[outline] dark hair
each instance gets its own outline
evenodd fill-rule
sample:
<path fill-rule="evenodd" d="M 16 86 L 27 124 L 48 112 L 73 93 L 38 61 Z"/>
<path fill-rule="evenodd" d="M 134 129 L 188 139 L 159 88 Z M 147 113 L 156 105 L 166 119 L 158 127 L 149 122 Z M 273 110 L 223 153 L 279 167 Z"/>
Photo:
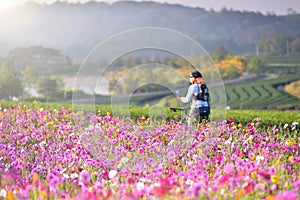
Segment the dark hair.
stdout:
<path fill-rule="evenodd" d="M 190 75 L 194 77 L 195 78 L 201 78 L 202 76 L 202 74 L 198 71 L 193 71 L 193 73 L 192 71 Z"/>

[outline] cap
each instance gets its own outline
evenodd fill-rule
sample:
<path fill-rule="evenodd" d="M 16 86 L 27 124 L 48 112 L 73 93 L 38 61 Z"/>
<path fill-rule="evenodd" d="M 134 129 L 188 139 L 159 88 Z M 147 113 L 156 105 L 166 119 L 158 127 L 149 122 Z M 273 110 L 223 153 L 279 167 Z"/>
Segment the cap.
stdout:
<path fill-rule="evenodd" d="M 202 76 L 202 74 L 198 71 L 193 71 L 193 73 L 192 71 L 190 75 L 194 77 L 195 78 L 201 78 Z"/>

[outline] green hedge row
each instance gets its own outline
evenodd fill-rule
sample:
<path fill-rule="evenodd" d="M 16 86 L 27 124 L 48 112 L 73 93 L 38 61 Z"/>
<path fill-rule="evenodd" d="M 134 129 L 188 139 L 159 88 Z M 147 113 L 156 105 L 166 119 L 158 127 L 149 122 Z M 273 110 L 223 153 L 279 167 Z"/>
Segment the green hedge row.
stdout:
<path fill-rule="evenodd" d="M 295 112 L 264 110 L 227 110 L 225 113 L 225 120 L 229 120 L 229 118 L 233 118 L 236 122 L 245 125 L 253 120 L 260 117 L 262 126 L 268 126 L 290 124 L 294 122 L 300 122 L 300 112 Z M 150 116 L 157 116 L 167 120 L 173 119 L 176 114 L 180 119 L 181 115 L 180 111 L 175 112 L 171 111 L 168 107 L 154 107 L 130 106 L 128 107 L 120 107 L 120 110 L 129 111 L 129 115 L 131 119 L 135 120 L 139 118 L 147 118 Z M 73 108 L 72 104 L 58 104 L 52 103 L 30 102 L 22 102 L 23 108 L 45 109 L 52 110 L 60 110 L 64 108 L 68 110 Z M 113 111 L 112 106 L 108 105 L 95 105 L 93 106 L 86 106 L 87 110 L 81 109 L 86 113 L 91 112 L 95 112 L 102 115 L 106 115 L 108 111 L 110 114 L 118 113 L 118 108 L 114 107 Z M 16 106 L 20 103 L 16 102 L 1 102 L 1 110 L 11 107 Z M 121 113 L 122 117 L 126 117 L 127 113 Z M 161 112 L 165 114 L 164 116 L 160 116 Z M 215 110 L 212 110 L 212 115 L 214 115 Z M 86 105 L 81 105 L 84 107 Z"/>

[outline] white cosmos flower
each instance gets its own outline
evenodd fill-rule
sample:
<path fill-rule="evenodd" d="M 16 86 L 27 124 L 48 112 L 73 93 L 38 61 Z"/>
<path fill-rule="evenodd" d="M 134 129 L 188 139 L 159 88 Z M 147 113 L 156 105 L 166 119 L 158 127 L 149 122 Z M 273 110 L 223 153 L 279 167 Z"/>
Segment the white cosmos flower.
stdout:
<path fill-rule="evenodd" d="M 67 179 L 71 178 L 70 177 L 69 175 L 64 173 L 63 176 Z"/>
<path fill-rule="evenodd" d="M 229 139 L 225 141 L 226 146 L 227 145 L 230 145 L 232 140 L 231 139 L 230 137 Z"/>
<path fill-rule="evenodd" d="M 78 174 L 76 173 L 72 173 L 70 176 L 70 178 L 78 178 Z"/>
<path fill-rule="evenodd" d="M 187 186 L 188 185 L 192 185 L 194 182 L 192 180 L 188 179 L 186 181 Z"/>
<path fill-rule="evenodd" d="M 155 184 L 154 182 L 154 187 L 160 187 L 162 185 L 160 183 L 156 182 Z"/>
<path fill-rule="evenodd" d="M 262 156 L 256 156 L 256 160 L 259 164 L 259 162 L 264 160 L 264 157 Z"/>
<path fill-rule="evenodd" d="M 144 183 L 142 182 L 138 182 L 136 186 L 137 191 L 140 191 L 144 189 Z"/>
<path fill-rule="evenodd" d="M 254 138 L 253 135 L 250 135 L 248 139 L 247 138 L 248 141 L 253 139 Z"/>
<path fill-rule="evenodd" d="M 223 187 L 220 192 L 221 195 L 223 196 L 225 193 L 225 189 Z"/>
<path fill-rule="evenodd" d="M 124 163 L 128 162 L 129 159 L 127 157 L 123 157 L 121 160 L 121 163 Z"/>
<path fill-rule="evenodd" d="M 0 196 L 5 198 L 7 194 L 6 190 L 5 189 L 1 189 L 0 192 Z"/>
<path fill-rule="evenodd" d="M 292 130 L 295 130 L 297 125 L 300 123 L 298 122 L 294 122 L 291 124 Z"/>
<path fill-rule="evenodd" d="M 117 170 L 110 170 L 109 173 L 109 179 L 113 179 L 117 174 L 118 173 Z"/>

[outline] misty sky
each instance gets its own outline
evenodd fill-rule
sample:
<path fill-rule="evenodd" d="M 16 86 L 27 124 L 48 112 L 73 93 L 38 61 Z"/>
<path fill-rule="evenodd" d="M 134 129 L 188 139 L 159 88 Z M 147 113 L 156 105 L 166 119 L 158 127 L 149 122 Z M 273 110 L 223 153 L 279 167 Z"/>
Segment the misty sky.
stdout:
<path fill-rule="evenodd" d="M 245 11 L 243 10 L 252 11 L 258 11 L 264 13 L 264 14 L 269 13 L 273 13 L 281 15 L 287 14 L 287 9 L 291 8 L 298 13 L 300 13 L 300 0 L 152 0 L 154 1 L 164 3 L 164 2 L 171 3 L 175 3 L 193 7 L 200 7 L 204 8 L 208 10 L 212 8 L 217 11 L 225 7 L 229 9 L 230 8 L 236 10 Z M 31 0 L 0 0 L 0 10 L 2 8 L 8 7 L 16 3 L 20 3 L 25 2 Z M 34 0 L 32 1 L 43 3 L 52 3 L 56 0 Z M 81 2 L 83 3 L 91 0 L 61 0 L 63 1 L 72 2 L 72 3 Z M 110 3 L 118 1 L 116 0 L 92 0 L 95 1 L 102 1 Z M 135 0 L 138 1 L 144 1 L 142 0 Z"/>

